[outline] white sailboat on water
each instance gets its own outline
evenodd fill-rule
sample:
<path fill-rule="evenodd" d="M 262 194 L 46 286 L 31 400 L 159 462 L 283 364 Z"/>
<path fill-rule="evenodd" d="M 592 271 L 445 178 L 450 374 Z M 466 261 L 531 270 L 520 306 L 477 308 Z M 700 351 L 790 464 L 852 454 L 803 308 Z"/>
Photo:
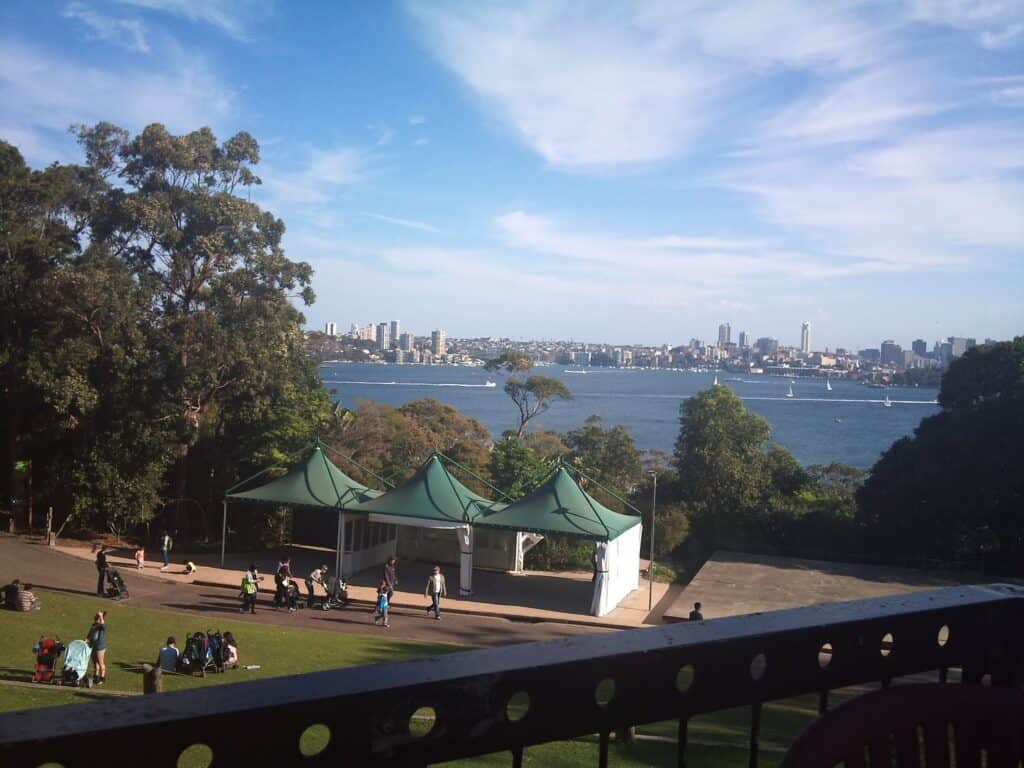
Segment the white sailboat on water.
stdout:
<path fill-rule="evenodd" d="M 884 401 L 883 402 L 883 406 L 886 407 L 892 407 L 892 402 L 887 394 Z"/>
<path fill-rule="evenodd" d="M 832 388 L 829 377 L 826 380 L 826 387 L 827 391 L 831 392 Z"/>
<path fill-rule="evenodd" d="M 716 374 L 713 382 L 713 386 L 718 386 L 719 384 L 718 376 L 716 372 Z"/>
<path fill-rule="evenodd" d="M 787 398 L 794 398 L 795 396 L 793 390 L 792 385 L 790 382 L 788 392 L 786 395 Z"/>

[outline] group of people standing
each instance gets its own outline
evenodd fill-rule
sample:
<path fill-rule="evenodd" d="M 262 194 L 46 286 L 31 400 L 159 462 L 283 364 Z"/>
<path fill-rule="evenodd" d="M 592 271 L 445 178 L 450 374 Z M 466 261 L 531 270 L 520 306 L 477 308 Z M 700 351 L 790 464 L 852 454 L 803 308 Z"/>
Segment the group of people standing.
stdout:
<path fill-rule="evenodd" d="M 393 556 L 388 558 L 383 568 L 382 578 L 377 590 L 377 598 L 373 613 L 374 623 L 389 627 L 389 612 L 393 604 L 393 595 L 398 583 L 397 572 L 397 558 Z M 441 572 L 440 566 L 434 565 L 427 581 L 424 595 L 432 601 L 426 608 L 428 615 L 433 612 L 435 620 L 441 620 L 441 598 L 447 595 L 446 582 L 445 577 Z"/>

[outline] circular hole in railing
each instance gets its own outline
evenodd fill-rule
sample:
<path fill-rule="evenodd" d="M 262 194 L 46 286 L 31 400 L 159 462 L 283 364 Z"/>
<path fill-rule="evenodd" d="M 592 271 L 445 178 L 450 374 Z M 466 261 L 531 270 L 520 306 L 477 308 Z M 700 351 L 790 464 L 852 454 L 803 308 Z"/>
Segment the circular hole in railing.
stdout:
<path fill-rule="evenodd" d="M 65 768 L 62 764 L 54 762 L 49 762 L 41 764 L 36 768 Z"/>
<path fill-rule="evenodd" d="M 518 691 L 511 696 L 506 705 L 506 717 L 509 722 L 517 722 L 523 719 L 529 711 L 530 705 L 530 696 L 524 691 Z"/>
<path fill-rule="evenodd" d="M 750 664 L 749 670 L 752 680 L 758 681 L 764 676 L 767 666 L 767 661 L 765 655 L 762 653 L 758 653 L 752 660 Z"/>
<path fill-rule="evenodd" d="M 211 748 L 204 744 L 194 744 L 181 751 L 177 761 L 177 768 L 209 768 L 213 760 L 213 752 Z"/>
<path fill-rule="evenodd" d="M 595 702 L 600 707 L 606 707 L 614 698 L 616 686 L 614 680 L 610 678 L 605 678 L 599 682 L 595 690 Z"/>
<path fill-rule="evenodd" d="M 939 628 L 937 635 L 937 642 L 940 647 L 945 646 L 948 642 L 950 634 L 950 630 L 948 625 L 944 625 Z"/>
<path fill-rule="evenodd" d="M 324 751 L 327 747 L 331 738 L 331 732 L 329 727 L 324 724 L 314 724 L 307 727 L 302 733 L 299 738 L 299 751 L 305 757 L 313 757 Z"/>
<path fill-rule="evenodd" d="M 826 669 L 831 664 L 834 652 L 831 643 L 824 643 L 819 650 L 818 655 L 818 664 L 821 669 Z"/>
<path fill-rule="evenodd" d="M 432 731 L 436 723 L 436 712 L 432 707 L 424 706 L 417 709 L 411 716 L 409 722 L 409 733 L 416 738 L 422 738 Z"/>
<path fill-rule="evenodd" d="M 891 633 L 887 633 L 881 638 L 880 649 L 880 653 L 883 657 L 887 657 L 894 651 L 894 638 Z"/>
<path fill-rule="evenodd" d="M 695 670 L 693 666 L 688 664 L 683 666 L 677 673 L 675 684 L 676 688 L 679 693 L 686 693 L 692 685 L 695 675 Z"/>

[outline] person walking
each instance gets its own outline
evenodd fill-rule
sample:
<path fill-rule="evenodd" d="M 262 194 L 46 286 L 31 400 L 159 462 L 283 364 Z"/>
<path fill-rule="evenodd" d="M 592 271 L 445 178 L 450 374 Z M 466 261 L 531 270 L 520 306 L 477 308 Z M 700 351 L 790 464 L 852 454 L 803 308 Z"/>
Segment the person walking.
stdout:
<path fill-rule="evenodd" d="M 442 596 L 446 596 L 446 582 L 439 566 L 435 565 L 432 570 L 432 574 L 428 578 L 425 592 L 425 596 L 430 597 L 432 601 L 432 605 L 427 607 L 427 612 L 433 611 L 435 620 L 441 620 L 441 611 L 440 604 Z"/>
<path fill-rule="evenodd" d="M 105 621 L 106 611 L 101 610 L 95 614 L 94 621 L 89 630 L 86 639 L 92 650 L 94 684 L 99 685 L 105 684 L 106 670 L 105 659 L 107 626 Z"/>
<path fill-rule="evenodd" d="M 688 620 L 691 621 L 703 621 L 704 618 L 701 612 L 702 603 L 695 601 L 693 610 L 689 613 Z"/>
<path fill-rule="evenodd" d="M 105 545 L 101 545 L 97 553 L 95 563 L 98 575 L 98 579 L 96 591 L 97 596 L 105 597 L 106 593 L 105 589 L 106 579 L 110 567 L 108 562 Z"/>
<path fill-rule="evenodd" d="M 143 570 L 145 566 L 145 550 L 143 546 L 139 546 L 135 551 L 134 556 L 136 563 L 137 570 Z"/>
<path fill-rule="evenodd" d="M 374 618 L 374 624 L 381 622 L 384 627 L 389 627 L 388 613 L 389 605 L 388 589 L 386 581 L 382 581 L 378 588 L 378 593 L 375 613 Z"/>
<path fill-rule="evenodd" d="M 169 567 L 169 555 L 173 545 L 173 541 L 170 535 L 166 529 L 164 529 L 160 538 L 160 543 L 163 561 L 162 571 L 166 571 Z"/>
<path fill-rule="evenodd" d="M 328 565 L 321 565 L 320 567 L 313 570 L 305 580 L 305 584 L 308 592 L 308 607 L 313 609 L 315 601 L 314 585 L 319 585 L 324 589 L 326 595 L 326 576 L 328 569 Z"/>
<path fill-rule="evenodd" d="M 248 608 L 249 614 L 254 614 L 256 601 L 259 587 L 258 585 L 262 578 L 259 574 L 255 564 L 250 564 L 249 568 L 245 573 L 243 577 L 241 586 L 242 602 L 240 612 L 244 613 Z"/>
<path fill-rule="evenodd" d="M 383 580 L 387 586 L 387 591 L 389 606 L 393 605 L 393 595 L 398 583 L 397 576 L 397 558 L 394 556 L 390 556 L 385 563 L 383 570 Z"/>
<path fill-rule="evenodd" d="M 290 564 L 290 558 L 283 555 L 279 562 L 275 575 L 275 586 L 274 609 L 280 608 L 287 601 L 288 584 L 291 577 Z"/>

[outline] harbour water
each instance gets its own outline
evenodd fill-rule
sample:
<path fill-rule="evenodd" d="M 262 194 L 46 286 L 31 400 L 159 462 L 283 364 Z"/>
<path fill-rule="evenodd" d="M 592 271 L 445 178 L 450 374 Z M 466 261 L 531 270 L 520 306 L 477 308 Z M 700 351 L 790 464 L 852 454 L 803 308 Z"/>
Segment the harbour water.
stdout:
<path fill-rule="evenodd" d="M 900 388 L 877 389 L 844 380 L 831 380 L 831 392 L 823 379 L 794 379 L 766 376 L 739 376 L 718 372 L 719 384 L 734 389 L 749 410 L 764 416 L 772 426 L 772 439 L 789 448 L 803 465 L 824 464 L 836 461 L 868 469 L 895 440 L 911 433 L 923 417 L 937 413 L 936 389 Z M 578 427 L 592 414 L 601 416 L 606 425 L 624 424 L 641 449 L 671 452 L 679 430 L 679 407 L 683 400 L 712 385 L 716 374 L 685 371 L 589 368 L 584 374 L 562 366 L 544 366 L 534 372 L 562 379 L 574 394 L 571 401 L 557 402 L 530 423 L 530 429 L 543 428 L 565 432 Z M 479 419 L 495 436 L 517 425 L 517 410 L 503 390 L 504 377 L 473 367 L 324 363 L 319 370 L 332 398 L 353 409 L 361 398 L 399 406 L 415 399 L 432 398 L 453 405 L 466 415 Z M 792 383 L 794 397 L 786 397 Z M 893 406 L 882 404 L 887 395 Z"/>

